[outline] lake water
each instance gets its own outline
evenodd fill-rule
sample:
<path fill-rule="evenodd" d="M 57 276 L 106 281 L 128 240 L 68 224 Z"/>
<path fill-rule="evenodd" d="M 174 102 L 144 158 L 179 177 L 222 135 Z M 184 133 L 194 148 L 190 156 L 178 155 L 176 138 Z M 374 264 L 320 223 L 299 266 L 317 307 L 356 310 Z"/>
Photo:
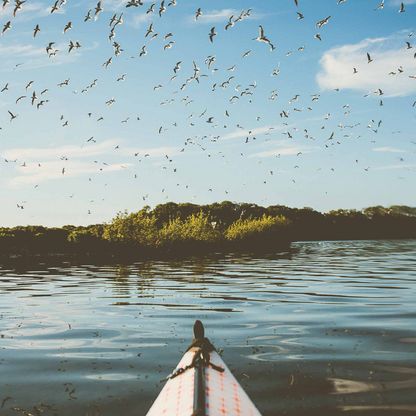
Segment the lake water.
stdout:
<path fill-rule="evenodd" d="M 162 387 L 161 379 L 171 372 L 190 342 L 194 319 L 201 319 L 205 324 L 207 335 L 222 353 L 225 361 L 264 415 L 416 415 L 416 240 L 399 241 L 359 241 L 294 243 L 290 252 L 264 258 L 244 256 L 189 260 L 178 262 L 142 262 L 124 266 L 70 265 L 50 267 L 41 264 L 28 270 L 0 269 L 0 415 L 80 415 L 143 416 Z"/>

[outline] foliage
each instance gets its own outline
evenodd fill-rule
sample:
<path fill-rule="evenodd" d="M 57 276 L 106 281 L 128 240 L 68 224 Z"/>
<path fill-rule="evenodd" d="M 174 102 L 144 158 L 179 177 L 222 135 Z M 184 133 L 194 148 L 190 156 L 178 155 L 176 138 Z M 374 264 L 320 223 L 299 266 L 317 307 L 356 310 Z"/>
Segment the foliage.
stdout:
<path fill-rule="evenodd" d="M 339 209 L 324 213 L 317 212 L 311 208 L 292 208 L 281 205 L 263 207 L 250 203 L 235 203 L 227 201 L 200 206 L 195 204 L 170 202 L 158 205 L 152 210 L 147 206 L 135 213 L 121 212 L 107 224 L 98 224 L 82 227 L 67 225 L 61 228 L 49 228 L 41 226 L 21 226 L 9 228 L 0 228 L 0 258 L 17 255 L 52 254 L 99 255 L 103 257 L 125 255 L 135 256 L 160 255 L 164 253 L 188 254 L 197 250 L 205 253 L 211 250 L 274 250 L 281 242 L 287 245 L 290 241 L 309 240 L 399 238 L 416 238 L 416 208 L 398 205 L 389 207 L 375 206 L 361 210 Z"/>
<path fill-rule="evenodd" d="M 262 218 L 246 219 L 240 219 L 230 225 L 225 232 L 225 238 L 232 241 L 248 239 L 254 236 L 260 235 L 265 236 L 266 234 L 277 233 L 285 228 L 289 225 L 289 221 L 284 216 L 278 216 L 274 217 L 269 215 L 263 214 Z"/>
<path fill-rule="evenodd" d="M 221 233 L 214 228 L 214 223 L 211 222 L 208 216 L 201 211 L 197 214 L 193 214 L 183 220 L 179 218 L 175 218 L 164 224 L 160 232 L 160 237 L 163 244 L 169 244 L 178 242 L 185 243 L 183 242 L 212 243 L 221 240 Z"/>
<path fill-rule="evenodd" d="M 129 214 L 126 212 L 118 213 L 111 223 L 104 227 L 103 238 L 111 242 L 118 242 L 133 243 L 145 247 L 154 247 L 158 245 L 159 235 L 159 230 L 156 224 L 156 217 L 150 213 L 147 207 L 138 212 Z"/>

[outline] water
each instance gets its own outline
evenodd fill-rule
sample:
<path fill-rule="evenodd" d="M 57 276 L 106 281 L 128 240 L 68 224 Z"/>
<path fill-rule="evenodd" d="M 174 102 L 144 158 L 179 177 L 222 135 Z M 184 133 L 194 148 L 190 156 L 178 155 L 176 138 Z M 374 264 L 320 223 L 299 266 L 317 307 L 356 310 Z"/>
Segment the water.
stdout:
<path fill-rule="evenodd" d="M 416 412 L 416 240 L 392 241 L 311 242 L 293 244 L 290 252 L 267 258 L 233 256 L 177 262 L 144 262 L 125 266 L 69 265 L 58 267 L 39 265 L 29 270 L 0 269 L 0 415 L 90 415 L 144 415 L 162 387 L 160 380 L 174 368 L 189 343 L 194 319 L 202 319 L 212 342 L 223 351 L 223 358 L 264 415 L 408 415 Z"/>

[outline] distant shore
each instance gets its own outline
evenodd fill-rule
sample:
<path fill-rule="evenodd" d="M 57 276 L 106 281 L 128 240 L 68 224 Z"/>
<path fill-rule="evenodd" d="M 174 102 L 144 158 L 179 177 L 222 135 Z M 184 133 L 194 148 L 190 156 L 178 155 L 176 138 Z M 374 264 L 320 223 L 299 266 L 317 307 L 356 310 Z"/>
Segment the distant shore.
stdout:
<path fill-rule="evenodd" d="M 50 259 L 60 260 L 127 261 L 176 258 L 240 252 L 261 254 L 287 251 L 292 241 L 331 240 L 351 240 L 416 238 L 416 208 L 404 206 L 372 207 L 361 210 L 338 210 L 323 214 L 310 208 L 297 209 L 278 205 L 266 207 L 245 203 L 239 204 L 226 201 L 207 205 L 165 203 L 152 208 L 146 207 L 135 213 L 120 212 L 108 224 L 97 224 L 83 227 L 70 225 L 59 228 L 48 228 L 41 226 L 24 226 L 9 228 L 0 228 L 0 263 L 15 262 L 27 259 L 43 261 Z"/>

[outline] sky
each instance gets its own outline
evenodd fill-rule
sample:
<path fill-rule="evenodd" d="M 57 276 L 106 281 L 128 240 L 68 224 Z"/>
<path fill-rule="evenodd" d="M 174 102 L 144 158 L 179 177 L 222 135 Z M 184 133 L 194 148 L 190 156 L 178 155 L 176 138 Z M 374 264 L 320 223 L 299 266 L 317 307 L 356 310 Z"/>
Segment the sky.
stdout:
<path fill-rule="evenodd" d="M 132 211 L 170 201 L 203 204 L 222 201 L 251 202 L 266 206 L 278 204 L 294 207 L 310 207 L 324 212 L 337 208 L 358 209 L 375 205 L 416 205 L 416 27 L 416 0 L 402 2 L 394 0 L 299 0 L 297 6 L 294 0 L 185 0 L 154 2 L 144 0 L 142 5 L 126 7 L 128 0 L 103 0 L 96 15 L 97 1 L 81 0 L 57 1 L 57 10 L 51 11 L 54 1 L 28 0 L 14 14 L 14 0 L 0 10 L 0 154 L 0 226 L 35 224 L 50 226 L 79 225 L 107 222 L 120 211 Z M 266 41 L 258 41 L 261 24 Z M 89 9 L 92 18 L 85 22 Z M 202 12 L 196 20 L 197 8 Z"/>

